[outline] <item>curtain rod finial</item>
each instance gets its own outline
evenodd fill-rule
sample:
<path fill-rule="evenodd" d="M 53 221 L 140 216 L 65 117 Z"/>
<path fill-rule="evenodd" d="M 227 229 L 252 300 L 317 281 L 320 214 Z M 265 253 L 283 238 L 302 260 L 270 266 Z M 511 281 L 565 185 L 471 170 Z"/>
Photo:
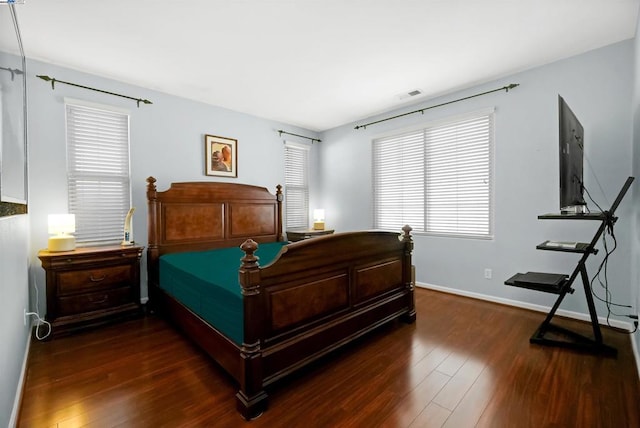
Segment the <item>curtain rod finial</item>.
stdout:
<path fill-rule="evenodd" d="M 55 89 L 55 85 L 56 79 L 45 75 L 39 75 L 35 76 L 38 77 L 42 79 L 43 80 L 52 82 L 51 83 L 52 89 L 53 91 Z"/>

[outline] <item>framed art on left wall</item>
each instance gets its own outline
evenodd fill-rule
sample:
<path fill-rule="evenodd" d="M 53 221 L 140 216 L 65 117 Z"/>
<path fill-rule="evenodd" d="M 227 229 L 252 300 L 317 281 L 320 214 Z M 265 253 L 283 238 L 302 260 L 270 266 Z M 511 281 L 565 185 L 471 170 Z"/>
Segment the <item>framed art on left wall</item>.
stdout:
<path fill-rule="evenodd" d="M 209 135 L 205 135 L 205 174 L 211 176 L 237 177 L 237 150 L 238 140 L 224 137 Z"/>

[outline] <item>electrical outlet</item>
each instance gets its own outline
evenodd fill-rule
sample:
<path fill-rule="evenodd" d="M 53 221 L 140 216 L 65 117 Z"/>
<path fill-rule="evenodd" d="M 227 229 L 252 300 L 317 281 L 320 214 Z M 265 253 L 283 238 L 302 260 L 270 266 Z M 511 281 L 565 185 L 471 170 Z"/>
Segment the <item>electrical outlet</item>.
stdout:
<path fill-rule="evenodd" d="M 492 269 L 488 268 L 485 268 L 484 273 L 484 278 L 487 279 L 491 279 L 492 277 Z"/>

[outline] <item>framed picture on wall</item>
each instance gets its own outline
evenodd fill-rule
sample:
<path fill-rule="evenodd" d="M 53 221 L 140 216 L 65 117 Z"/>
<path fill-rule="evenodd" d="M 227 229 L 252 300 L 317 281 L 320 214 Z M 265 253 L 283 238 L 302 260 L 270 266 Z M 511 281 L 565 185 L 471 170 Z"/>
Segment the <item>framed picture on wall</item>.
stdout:
<path fill-rule="evenodd" d="M 205 135 L 205 167 L 206 175 L 212 176 L 237 177 L 237 149 L 238 141 L 235 139 L 210 135 Z"/>

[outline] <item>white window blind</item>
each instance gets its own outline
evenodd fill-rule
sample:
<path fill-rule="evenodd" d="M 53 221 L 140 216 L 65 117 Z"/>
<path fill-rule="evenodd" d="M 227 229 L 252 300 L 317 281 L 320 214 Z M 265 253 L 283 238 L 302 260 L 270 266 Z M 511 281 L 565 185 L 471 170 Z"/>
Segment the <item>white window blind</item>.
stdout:
<path fill-rule="evenodd" d="M 69 212 L 76 215 L 76 239 L 79 244 L 96 245 L 121 242 L 123 238 L 124 219 L 131 205 L 129 157 L 129 114 L 81 105 L 66 103 Z"/>
<path fill-rule="evenodd" d="M 295 228 L 308 228 L 309 224 L 309 194 L 308 179 L 309 147 L 307 146 L 294 144 L 286 142 L 285 145 L 285 200 L 286 228 L 290 229 Z"/>
<path fill-rule="evenodd" d="M 409 224 L 415 231 L 441 235 L 492 238 L 492 204 L 493 113 L 483 114 L 425 128 L 420 130 L 374 140 L 373 145 L 374 195 L 374 227 L 389 230 L 398 230 L 405 224 Z"/>

